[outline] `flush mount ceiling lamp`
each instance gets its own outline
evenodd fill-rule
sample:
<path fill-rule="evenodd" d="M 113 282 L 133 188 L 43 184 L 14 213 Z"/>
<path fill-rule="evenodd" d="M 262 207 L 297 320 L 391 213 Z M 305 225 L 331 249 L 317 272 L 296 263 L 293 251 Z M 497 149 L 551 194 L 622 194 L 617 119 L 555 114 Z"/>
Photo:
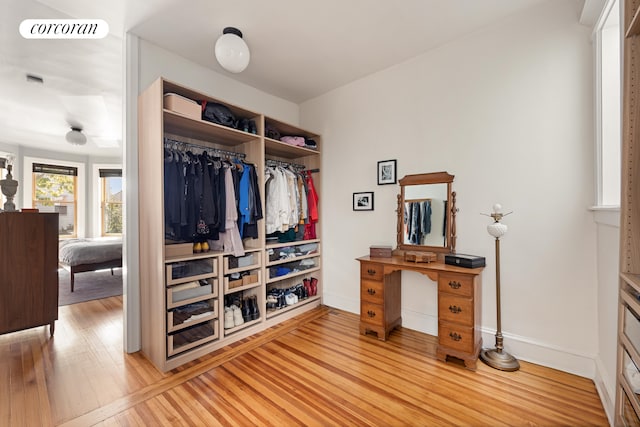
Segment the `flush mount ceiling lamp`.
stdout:
<path fill-rule="evenodd" d="M 246 69 L 250 60 L 250 52 L 248 47 L 242 37 L 242 32 L 234 27 L 225 27 L 221 36 L 216 40 L 215 49 L 215 56 L 220 65 L 226 70 L 232 73 L 239 73 Z"/>
<path fill-rule="evenodd" d="M 86 144 L 87 140 L 86 136 L 82 132 L 82 128 L 72 126 L 70 131 L 66 134 L 65 138 L 67 142 L 76 145 L 82 145 Z"/>

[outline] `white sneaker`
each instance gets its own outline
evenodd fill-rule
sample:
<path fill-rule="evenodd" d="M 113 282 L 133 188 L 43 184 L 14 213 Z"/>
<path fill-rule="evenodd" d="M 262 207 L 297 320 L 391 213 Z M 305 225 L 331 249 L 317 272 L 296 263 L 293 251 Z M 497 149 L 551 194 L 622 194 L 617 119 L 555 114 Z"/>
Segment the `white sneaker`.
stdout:
<path fill-rule="evenodd" d="M 233 328 L 235 326 L 234 321 L 234 315 L 232 309 L 229 307 L 225 307 L 224 312 L 225 310 L 224 319 L 224 328 L 227 329 Z"/>
<path fill-rule="evenodd" d="M 231 308 L 232 309 L 234 325 L 239 326 L 243 324 L 244 322 L 243 315 L 242 317 L 241 309 L 234 305 L 232 305 Z"/>

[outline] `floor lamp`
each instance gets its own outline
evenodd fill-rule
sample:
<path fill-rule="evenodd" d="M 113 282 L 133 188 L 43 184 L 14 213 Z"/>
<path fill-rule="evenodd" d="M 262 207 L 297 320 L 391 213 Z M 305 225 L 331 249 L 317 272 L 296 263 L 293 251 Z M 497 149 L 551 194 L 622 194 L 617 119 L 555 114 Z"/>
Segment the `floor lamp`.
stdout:
<path fill-rule="evenodd" d="M 503 350 L 503 338 L 501 330 L 500 279 L 500 238 L 507 233 L 507 226 L 499 222 L 503 217 L 511 213 L 503 214 L 501 205 L 496 203 L 493 207 L 493 212 L 490 216 L 494 219 L 493 223 L 487 226 L 487 230 L 491 236 L 495 238 L 496 266 L 496 300 L 497 318 L 496 345 L 495 349 L 486 349 L 481 351 L 480 355 L 480 359 L 488 365 L 496 369 L 507 371 L 514 371 L 518 370 L 520 366 L 517 359 Z"/>

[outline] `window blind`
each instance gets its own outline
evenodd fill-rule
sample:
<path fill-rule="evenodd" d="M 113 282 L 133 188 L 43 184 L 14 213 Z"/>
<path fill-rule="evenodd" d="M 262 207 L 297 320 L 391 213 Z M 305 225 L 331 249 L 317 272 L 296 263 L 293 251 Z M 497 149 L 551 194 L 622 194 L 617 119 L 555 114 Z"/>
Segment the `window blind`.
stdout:
<path fill-rule="evenodd" d="M 120 169 L 99 169 L 99 174 L 100 178 L 118 177 L 122 177 L 122 170 Z"/>
<path fill-rule="evenodd" d="M 33 173 L 43 173 L 63 175 L 70 176 L 78 176 L 77 167 L 72 167 L 56 165 L 41 164 L 37 163 L 33 163 Z"/>

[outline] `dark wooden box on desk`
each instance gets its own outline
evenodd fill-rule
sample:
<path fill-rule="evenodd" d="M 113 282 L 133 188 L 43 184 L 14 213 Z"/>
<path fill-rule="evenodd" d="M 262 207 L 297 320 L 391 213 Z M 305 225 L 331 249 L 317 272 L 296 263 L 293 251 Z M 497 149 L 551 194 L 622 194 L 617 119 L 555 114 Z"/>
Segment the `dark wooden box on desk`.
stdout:
<path fill-rule="evenodd" d="M 463 268 L 446 264 L 442 262 L 418 263 L 405 261 L 400 255 L 387 258 L 365 256 L 357 259 L 360 263 L 361 310 L 360 315 L 360 330 L 361 334 L 376 333 L 379 340 L 386 340 L 393 329 L 402 325 L 401 310 L 401 271 L 414 271 L 425 275 L 438 284 L 438 347 L 436 353 L 437 358 L 444 361 L 450 356 L 462 359 L 468 369 L 475 370 L 478 356 L 482 344 L 480 327 L 481 321 L 481 278 L 482 268 Z"/>
<path fill-rule="evenodd" d="M 0 334 L 6 333 L 48 324 L 52 336 L 58 315 L 58 213 L 39 213 L 1 212 L 0 217 L 0 235 L 2 239 L 0 246 Z"/>

